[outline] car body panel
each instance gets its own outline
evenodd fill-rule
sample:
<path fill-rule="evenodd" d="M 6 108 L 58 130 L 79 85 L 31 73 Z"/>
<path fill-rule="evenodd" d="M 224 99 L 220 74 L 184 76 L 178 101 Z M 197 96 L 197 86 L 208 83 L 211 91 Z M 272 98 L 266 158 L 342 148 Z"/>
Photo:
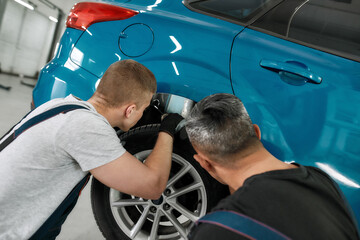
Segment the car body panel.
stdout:
<path fill-rule="evenodd" d="M 260 126 L 262 133 L 262 142 L 271 152 L 283 161 L 295 161 L 304 165 L 311 165 L 321 168 L 338 182 L 345 195 L 352 196 L 349 200 L 352 206 L 360 206 L 360 176 L 358 172 L 360 168 L 360 161 L 351 161 L 351 159 L 357 159 L 360 154 L 360 131 L 359 127 L 360 119 L 360 112 L 356 110 L 360 101 L 360 63 L 346 59 L 291 42 L 250 29 L 246 29 L 235 39 L 232 53 L 231 72 L 235 95 L 242 99 L 253 121 Z M 321 76 L 322 80 L 320 84 L 308 82 L 299 86 L 293 85 L 283 80 L 278 71 L 262 67 L 260 63 L 264 60 L 280 63 L 290 62 L 305 66 L 313 73 Z M 360 216 L 359 209 L 355 207 L 356 216 Z M 296 82 L 302 79 L 295 79 Z"/>
<path fill-rule="evenodd" d="M 55 57 L 46 65 L 42 69 L 37 83 L 33 91 L 33 100 L 36 107 L 50 100 L 51 99 L 64 97 L 72 93 L 83 99 L 89 99 L 95 90 L 96 83 L 99 79 L 98 77 L 74 64 L 70 59 L 70 54 L 76 42 L 83 33 L 84 32 L 71 28 L 67 28 L 64 33 L 60 41 Z"/>
<path fill-rule="evenodd" d="M 360 163 L 359 159 L 360 129 L 360 113 L 357 109 L 360 101 L 360 63 L 328 53 L 323 49 L 303 45 L 295 41 L 289 41 L 281 36 L 262 31 L 261 29 L 230 21 L 193 11 L 185 6 L 180 0 L 114 0 L 105 2 L 138 11 L 137 15 L 125 20 L 94 23 L 85 31 L 67 28 L 60 42 L 58 51 L 54 59 L 43 68 L 33 94 L 34 104 L 38 106 L 51 99 L 66 96 L 71 93 L 85 100 L 91 97 L 98 83 L 108 66 L 116 61 L 131 58 L 143 64 L 153 72 L 158 82 L 158 92 L 181 96 L 196 102 L 213 93 L 222 92 L 235 94 L 244 102 L 253 121 L 261 127 L 263 143 L 268 150 L 282 160 L 320 167 L 333 177 L 340 185 L 360 221 Z M 140 49 L 130 49 L 139 43 Z M 299 75 L 305 75 L 313 80 L 307 80 Z M 290 73 L 295 69 L 296 74 Z"/>
<path fill-rule="evenodd" d="M 230 53 L 233 39 L 244 27 L 232 23 L 228 23 L 208 16 L 192 12 L 180 3 L 176 3 L 190 16 L 186 17 L 180 15 L 172 14 L 147 6 L 139 9 L 142 13 L 126 20 L 95 23 L 82 33 L 80 39 L 77 30 L 68 28 L 63 36 L 59 49 L 60 54 L 46 66 L 42 69 L 39 82 L 34 92 L 34 101 L 36 106 L 56 97 L 64 97 L 70 93 L 87 100 L 95 90 L 96 83 L 110 64 L 118 60 L 132 58 L 125 55 L 119 47 L 119 39 L 123 30 L 134 24 L 142 24 L 150 22 L 152 24 L 145 24 L 154 32 L 154 42 L 152 47 L 143 55 L 133 58 L 146 66 L 155 74 L 158 84 L 158 92 L 164 92 L 179 95 L 197 101 L 212 93 L 221 92 L 233 93 L 230 81 L 229 70 Z M 73 86 L 67 86 L 72 83 L 66 80 L 62 82 L 56 79 L 55 74 L 58 79 L 81 79 L 82 84 L 77 83 Z M 66 51 L 70 51 L 68 46 L 72 47 L 70 59 L 62 55 Z M 174 8 L 173 4 L 166 3 L 166 8 Z M 193 52 L 197 55 L 189 56 L 187 52 Z M 85 84 L 85 76 L 91 78 Z M 212 34 L 214 29 L 218 31 L 217 35 Z M 132 5 L 122 5 L 131 9 Z M 59 87 L 53 88 L 56 83 Z M 221 46 L 215 47 L 219 42 Z M 40 88 L 43 93 L 38 93 Z M 66 46 L 66 50 L 61 48 Z"/>
<path fill-rule="evenodd" d="M 146 23 L 147 28 L 151 29 L 154 35 L 152 46 L 146 53 L 133 58 L 142 63 L 155 73 L 158 84 L 158 92 L 170 93 L 182 96 L 198 101 L 210 93 L 221 92 L 232 93 L 229 73 L 230 55 L 232 40 L 243 27 L 230 23 L 224 24 L 223 21 L 199 14 L 193 13 L 197 18 L 173 16 L 168 16 L 161 11 L 152 10 L 151 13 L 145 12 L 126 20 L 92 24 L 76 44 L 71 54 L 72 61 L 83 68 L 90 71 L 100 78 L 111 63 L 123 59 L 129 58 L 120 49 L 122 32 L 130 26 Z M 213 34 L 214 29 L 217 29 L 217 35 Z M 196 53 L 190 57 L 189 52 Z M 182 5 L 185 11 L 190 11 Z M 142 33 L 137 33 L 139 39 Z M 217 47 L 218 43 L 222 45 Z"/>

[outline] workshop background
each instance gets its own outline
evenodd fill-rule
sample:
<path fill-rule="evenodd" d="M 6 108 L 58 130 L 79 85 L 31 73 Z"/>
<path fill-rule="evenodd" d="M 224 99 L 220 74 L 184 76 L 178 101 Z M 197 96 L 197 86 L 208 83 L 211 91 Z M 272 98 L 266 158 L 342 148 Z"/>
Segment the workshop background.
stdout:
<path fill-rule="evenodd" d="M 276 157 L 318 167 L 325 171 L 338 182 L 359 218 L 360 187 L 359 168 L 360 116 L 357 105 L 360 101 L 360 62 L 360 22 L 359 1 L 352 0 L 308 1 L 272 1 L 262 14 L 251 15 L 252 6 L 233 8 L 231 4 L 227 7 L 228 12 L 220 11 L 212 16 L 217 7 L 222 7 L 224 0 L 210 1 L 216 7 L 203 10 L 192 0 L 152 0 L 148 6 L 135 6 L 127 0 L 119 0 L 127 7 L 139 12 L 138 16 L 141 21 L 128 18 L 124 23 L 103 23 L 93 30 L 97 37 L 105 33 L 106 39 L 88 37 L 93 34 L 89 31 L 84 34 L 74 28 L 67 32 L 66 41 L 76 35 L 84 37 L 76 48 L 62 49 L 72 57 L 69 66 L 81 66 L 69 74 L 62 74 L 63 79 L 52 76 L 55 70 L 61 71 L 62 67 L 50 69 L 41 81 L 46 83 L 42 93 L 51 90 L 58 91 L 53 95 L 37 94 L 37 105 L 56 97 L 63 97 L 67 89 L 61 87 L 63 82 L 67 84 L 68 79 L 80 80 L 72 85 L 71 92 L 84 99 L 89 96 L 107 67 L 116 60 L 133 56 L 144 62 L 160 79 L 163 98 L 181 96 L 180 107 L 191 104 L 212 93 L 219 92 L 233 93 L 241 98 L 253 119 L 263 129 L 262 140 Z M 0 0 L 0 138 L 29 111 L 33 91 L 41 69 L 52 59 L 65 29 L 65 21 L 70 10 L 76 2 L 100 0 Z M 171 183 L 179 185 L 174 196 L 192 208 L 174 208 L 171 217 L 164 217 L 163 233 L 168 234 L 168 226 L 178 232 L 176 225 L 185 236 L 187 230 L 178 224 L 173 224 L 172 217 L 180 218 L 189 230 L 188 221 L 196 219 L 200 213 L 210 207 L 221 194 L 211 188 L 210 176 L 201 174 L 194 164 L 188 164 L 190 157 L 178 156 L 177 168 L 172 172 L 177 179 Z M 104 240 L 92 212 L 90 198 L 90 183 L 82 193 L 76 206 L 67 219 L 57 240 Z M 131 215 L 122 226 L 133 234 L 137 234 L 144 219 L 139 206 L 148 200 L 141 199 L 128 211 L 122 205 L 117 217 Z M 157 234 L 158 229 L 152 230 L 154 213 L 152 218 L 146 219 L 147 234 Z M 200 197 L 193 197 L 193 192 L 183 190 L 198 184 L 189 183 L 188 178 L 202 186 L 194 192 Z M 255 0 L 241 1 L 231 0 L 232 3 L 245 2 L 258 7 Z M 134 200 L 116 191 L 121 196 L 125 203 Z M 154 30 L 143 22 L 155 27 L 158 41 L 154 43 Z M 233 23 L 244 23 L 246 21 L 252 22 L 247 28 Z M 182 163 L 186 163 L 186 171 L 179 175 Z M 168 204 L 157 204 L 158 209 L 168 208 Z M 92 50 L 85 56 L 81 49 Z M 235 18 L 237 12 L 241 12 L 241 18 Z M 184 197 L 181 192 L 192 193 Z M 82 62 L 84 55 L 89 61 Z M 103 204 L 110 209 L 111 204 Z M 216 79 L 213 83 L 208 77 Z M 170 20 L 164 26 L 164 20 Z"/>
<path fill-rule="evenodd" d="M 31 94 L 40 70 L 53 56 L 58 42 L 65 29 L 65 21 L 68 13 L 74 4 L 80 1 L 70 0 L 33 0 L 29 1 L 15 0 L 0 0 L 0 107 L 1 111 L 0 118 L 0 136 L 2 136 L 30 110 Z M 90 199 L 90 184 L 87 185 L 79 199 L 79 201 L 74 210 L 69 216 L 63 227 L 61 232 L 57 239 L 60 240 L 73 240 L 77 239 L 98 240 L 104 239 L 96 224 L 92 213 Z"/>

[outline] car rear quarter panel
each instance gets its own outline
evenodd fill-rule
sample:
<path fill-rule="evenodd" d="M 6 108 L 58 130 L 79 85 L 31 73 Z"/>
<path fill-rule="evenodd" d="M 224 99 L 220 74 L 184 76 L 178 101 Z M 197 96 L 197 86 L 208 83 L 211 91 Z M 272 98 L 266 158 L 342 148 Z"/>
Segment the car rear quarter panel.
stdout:
<path fill-rule="evenodd" d="M 133 58 L 146 66 L 155 74 L 158 84 L 158 92 L 176 94 L 197 101 L 212 93 L 219 92 L 233 93 L 229 75 L 230 53 L 233 39 L 244 27 L 192 12 L 179 2 L 173 4 L 167 5 L 167 8 L 146 7 L 137 15 L 129 19 L 121 21 L 106 22 L 93 24 L 82 36 L 76 44 L 71 54 L 72 61 L 100 78 L 111 63 L 120 60 L 130 58 L 123 53 L 119 47 L 119 36 L 124 29 L 133 24 L 146 24 L 153 32 L 154 38 L 151 49 L 141 56 Z M 169 8 L 178 9 L 183 15 L 167 12 Z M 135 36 L 141 39 L 141 31 Z"/>
<path fill-rule="evenodd" d="M 84 32 L 71 28 L 67 28 L 64 33 L 61 39 L 54 59 L 42 68 L 38 81 L 33 91 L 33 98 L 35 106 L 38 106 L 54 98 L 61 98 L 71 94 L 73 94 L 83 99 L 88 99 L 95 90 L 96 83 L 100 79 L 91 73 L 76 65 L 69 59 L 70 53 L 76 42 L 83 33 Z"/>

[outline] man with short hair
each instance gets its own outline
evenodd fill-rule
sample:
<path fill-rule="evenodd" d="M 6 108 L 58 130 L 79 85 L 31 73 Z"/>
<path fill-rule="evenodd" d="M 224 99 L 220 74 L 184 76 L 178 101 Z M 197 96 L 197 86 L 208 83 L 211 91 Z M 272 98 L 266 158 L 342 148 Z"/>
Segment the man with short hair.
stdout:
<path fill-rule="evenodd" d="M 29 114 L 4 137 L 0 140 L 1 144 L 26 122 L 50 109 L 71 104 L 79 105 L 83 108 L 56 115 L 26 130 L 0 152 L 0 239 L 54 239 L 59 233 L 63 222 L 73 206 L 69 207 L 58 214 L 58 210 L 63 201 L 74 188 L 89 172 L 98 180 L 109 187 L 125 193 L 148 199 L 158 199 L 166 187 L 171 165 L 173 137 L 177 124 L 181 121 L 182 117 L 176 114 L 170 114 L 163 119 L 155 147 L 144 163 L 141 162 L 125 150 L 121 144 L 114 129 L 115 126 L 126 132 L 137 123 L 142 116 L 144 109 L 149 106 L 152 97 L 156 90 L 156 80 L 152 72 L 140 63 L 132 60 L 124 60 L 113 63 L 104 74 L 93 96 L 87 101 L 82 101 L 71 95 L 63 99 L 55 99 L 40 106 Z"/>
<path fill-rule="evenodd" d="M 243 221 L 257 229 L 269 231 L 280 237 L 275 239 L 359 239 L 358 231 L 350 210 L 337 186 L 326 173 L 314 167 L 303 166 L 296 163 L 288 164 L 276 158 L 265 149 L 260 140 L 260 130 L 258 126 L 253 124 L 242 102 L 236 97 L 230 94 L 215 94 L 205 98 L 195 105 L 186 122 L 186 128 L 190 141 L 197 153 L 193 156 L 205 170 L 220 182 L 229 186 L 231 195 L 221 201 L 213 210 L 214 212 L 198 222 L 189 236 L 190 240 L 235 239 L 254 239 L 250 234 L 252 230 L 238 222 L 234 224 L 228 221 L 229 225 L 223 224 L 222 220 L 207 217 L 218 212 L 225 213 L 232 216 L 240 216 Z M 274 239 L 266 235 L 265 239 Z"/>

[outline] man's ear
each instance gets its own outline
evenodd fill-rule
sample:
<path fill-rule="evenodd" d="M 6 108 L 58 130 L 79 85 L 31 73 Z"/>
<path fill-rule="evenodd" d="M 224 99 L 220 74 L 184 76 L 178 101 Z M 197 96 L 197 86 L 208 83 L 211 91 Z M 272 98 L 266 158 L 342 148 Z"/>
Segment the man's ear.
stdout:
<path fill-rule="evenodd" d="M 253 124 L 254 128 L 256 134 L 259 139 L 260 141 L 261 139 L 261 132 L 259 126 L 257 124 Z"/>
<path fill-rule="evenodd" d="M 205 156 L 198 154 L 196 154 L 193 156 L 194 158 L 201 166 L 203 168 L 210 173 L 213 169 L 213 167 L 210 161 Z"/>
<path fill-rule="evenodd" d="M 131 117 L 132 113 L 136 110 L 136 105 L 134 104 L 130 104 L 126 107 L 125 112 L 125 117 L 127 118 Z"/>

